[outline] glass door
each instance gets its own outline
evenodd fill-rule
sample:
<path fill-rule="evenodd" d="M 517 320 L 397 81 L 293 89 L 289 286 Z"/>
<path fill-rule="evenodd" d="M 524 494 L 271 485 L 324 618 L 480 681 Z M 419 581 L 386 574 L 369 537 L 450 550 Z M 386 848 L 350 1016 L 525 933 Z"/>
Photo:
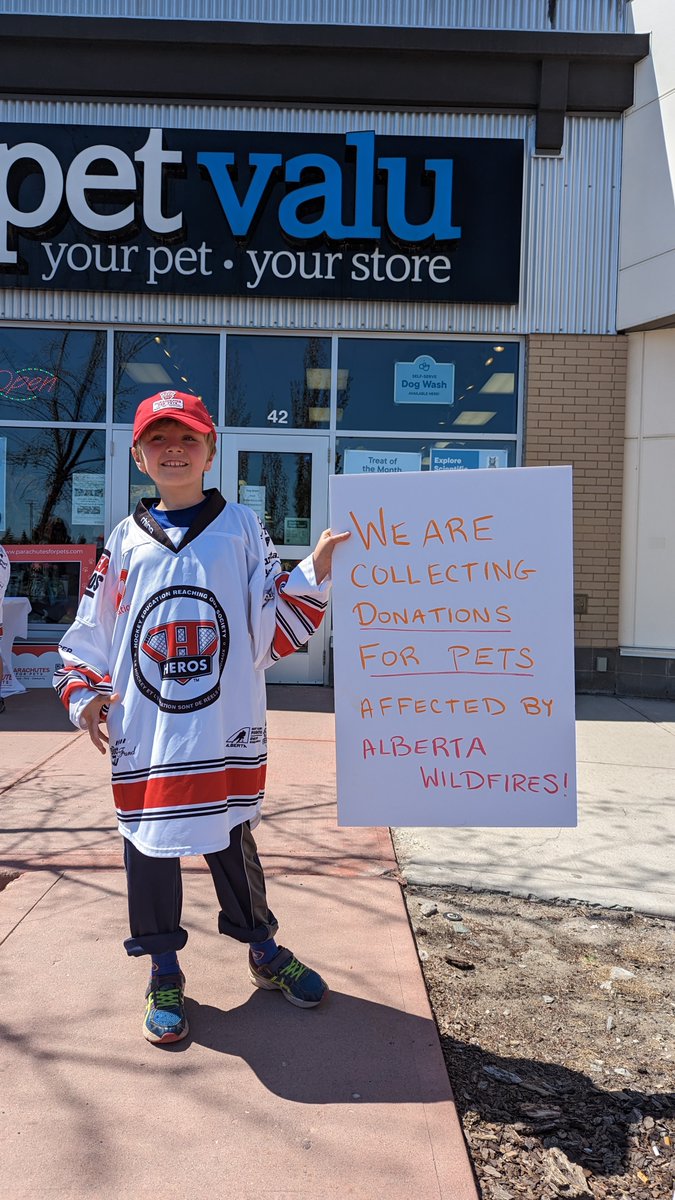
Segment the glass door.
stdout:
<path fill-rule="evenodd" d="M 328 466 L 329 438 L 315 435 L 248 434 L 244 431 L 222 435 L 221 442 L 221 490 L 226 499 L 246 504 L 255 511 L 268 531 L 276 547 L 284 569 L 289 570 L 311 552 L 327 522 Z M 322 626 L 305 647 L 278 663 L 266 673 L 268 682 L 323 683 L 325 678 L 326 646 L 329 622 L 325 620 Z"/>
<path fill-rule="evenodd" d="M 250 434 L 238 432 L 218 435 L 219 454 L 204 481 L 204 487 L 218 487 L 220 474 L 220 489 L 226 499 L 247 504 L 258 514 L 275 544 L 284 568 L 289 570 L 311 552 L 327 522 L 328 470 L 329 438 L 321 435 Z M 140 497 L 156 495 L 156 489 L 150 480 L 138 470 L 130 454 L 132 435 L 130 430 L 116 429 L 112 439 L 112 482 L 108 530 L 134 510 Z M 274 683 L 323 683 L 327 676 L 325 668 L 329 621 L 325 620 L 321 628 L 304 648 L 278 663 L 267 672 L 267 681 Z"/>

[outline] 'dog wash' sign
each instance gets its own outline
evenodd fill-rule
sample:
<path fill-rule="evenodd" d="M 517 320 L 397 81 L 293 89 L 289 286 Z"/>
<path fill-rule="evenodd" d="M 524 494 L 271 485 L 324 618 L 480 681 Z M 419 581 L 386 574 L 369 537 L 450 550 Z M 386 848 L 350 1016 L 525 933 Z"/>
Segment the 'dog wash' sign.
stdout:
<path fill-rule="evenodd" d="M 571 468 L 553 467 L 377 476 L 336 476 L 331 479 L 331 528 L 352 532 L 334 555 L 334 627 L 338 806 L 340 825 L 441 826 L 571 826 L 576 824 L 573 646 Z"/>

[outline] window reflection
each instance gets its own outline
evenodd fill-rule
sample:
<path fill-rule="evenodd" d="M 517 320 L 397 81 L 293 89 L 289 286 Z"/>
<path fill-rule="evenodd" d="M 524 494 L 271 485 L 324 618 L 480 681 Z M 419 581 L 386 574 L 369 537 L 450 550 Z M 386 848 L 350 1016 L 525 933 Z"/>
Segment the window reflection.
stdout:
<path fill-rule="evenodd" d="M 226 398 L 225 424 L 236 427 L 261 427 L 270 429 L 299 428 L 328 428 L 330 413 L 330 341 L 327 337 L 227 335 Z"/>
<path fill-rule="evenodd" d="M 396 431 L 437 430 L 445 436 L 471 429 L 488 433 L 515 433 L 517 426 L 517 404 L 519 345 L 513 342 L 418 341 L 414 339 L 340 338 L 339 343 L 338 409 L 343 408 L 342 428 Z M 426 391 L 419 377 L 425 370 L 431 385 Z M 420 360 L 425 368 L 414 371 L 416 360 Z M 448 378 L 451 382 L 452 396 L 446 390 Z M 447 395 L 453 403 L 438 402 Z M 428 395 L 434 396 L 434 402 L 424 402 Z M 405 386 L 403 378 L 407 372 L 406 382 L 417 386 Z"/>
<path fill-rule="evenodd" d="M 218 376 L 219 340 L 216 335 L 149 331 L 118 332 L 115 336 L 113 413 L 115 422 L 132 424 L 137 405 L 147 397 L 163 390 L 174 390 L 200 396 L 216 423 L 218 419 Z"/>
<path fill-rule="evenodd" d="M 6 468 L 6 516 L 1 517 L 5 527 L 0 532 L 4 544 L 97 544 L 102 547 L 104 527 L 105 435 L 103 430 L 53 428 L 44 430 L 12 428 L 6 427 L 3 432 Z"/>
<path fill-rule="evenodd" d="M 516 465 L 516 442 L 462 439 L 361 438 L 345 438 L 336 440 L 336 473 L 398 473 L 402 470 L 439 470 L 512 467 Z"/>
<path fill-rule="evenodd" d="M 16 329 L 6 326 L 0 333 L 0 418 L 31 421 L 101 422 L 105 420 L 106 371 L 106 339 L 103 331 L 81 331 L 50 329 Z"/>
<path fill-rule="evenodd" d="M 311 454 L 260 452 L 239 452 L 238 483 L 238 500 L 254 509 L 276 545 L 310 545 Z"/>
<path fill-rule="evenodd" d="M 82 564 L 75 561 L 57 561 L 53 562 L 31 561 L 13 563 L 7 595 L 28 597 L 31 605 L 31 611 L 28 616 L 29 624 L 71 624 L 75 618 L 79 602 Z"/>

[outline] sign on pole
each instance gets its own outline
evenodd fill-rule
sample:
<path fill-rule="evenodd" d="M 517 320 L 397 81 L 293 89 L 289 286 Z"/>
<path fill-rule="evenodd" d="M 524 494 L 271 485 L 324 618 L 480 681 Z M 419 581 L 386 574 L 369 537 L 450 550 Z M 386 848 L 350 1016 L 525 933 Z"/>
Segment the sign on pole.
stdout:
<path fill-rule="evenodd" d="M 389 477 L 335 476 L 331 479 L 331 529 L 351 531 L 352 537 L 336 549 L 333 564 L 333 600 L 337 758 L 338 818 L 340 825 L 546 827 L 576 825 L 573 641 L 571 467 L 405 473 Z"/>

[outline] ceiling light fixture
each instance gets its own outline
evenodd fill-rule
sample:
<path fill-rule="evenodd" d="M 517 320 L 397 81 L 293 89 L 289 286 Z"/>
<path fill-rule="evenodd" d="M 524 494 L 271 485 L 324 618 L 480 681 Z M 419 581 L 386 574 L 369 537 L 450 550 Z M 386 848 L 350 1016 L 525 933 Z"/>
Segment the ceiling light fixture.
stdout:
<path fill-rule="evenodd" d="M 480 426 L 486 424 L 495 417 L 496 413 L 493 411 L 466 411 L 459 414 L 457 418 L 453 421 L 453 425 L 468 426 Z"/>
<path fill-rule="evenodd" d="M 513 394 L 515 390 L 515 374 L 511 372 L 494 372 L 480 390 L 480 394 Z"/>

